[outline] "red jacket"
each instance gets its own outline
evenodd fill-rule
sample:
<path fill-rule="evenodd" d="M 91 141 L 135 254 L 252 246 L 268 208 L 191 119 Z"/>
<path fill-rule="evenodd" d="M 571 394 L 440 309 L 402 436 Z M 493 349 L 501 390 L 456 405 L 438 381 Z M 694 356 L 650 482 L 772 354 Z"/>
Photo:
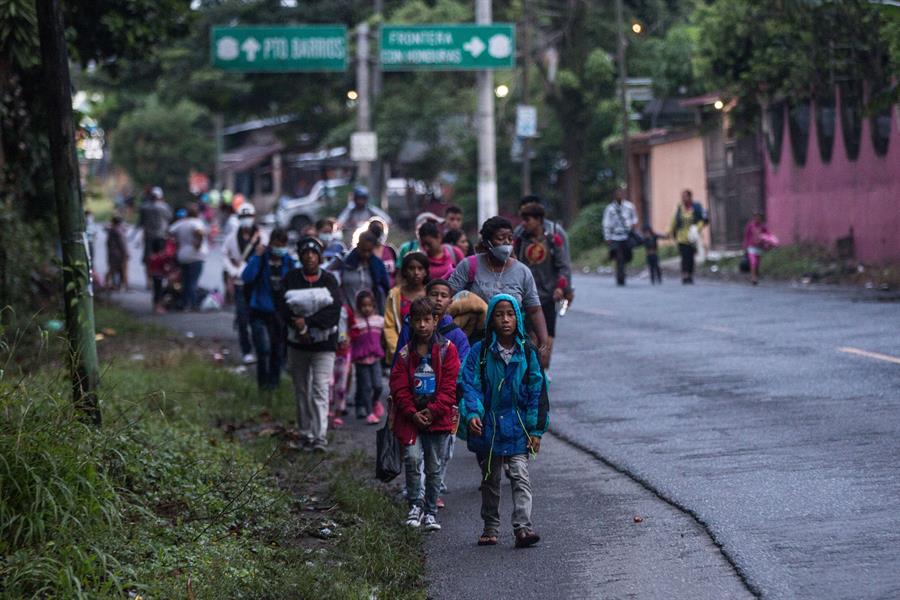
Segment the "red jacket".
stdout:
<path fill-rule="evenodd" d="M 427 405 L 433 415 L 433 422 L 425 431 L 430 433 L 455 432 L 458 420 L 456 393 L 456 382 L 460 367 L 460 363 L 455 345 L 440 336 L 437 341 L 432 344 L 431 361 L 436 377 L 436 393 L 434 399 Z M 416 343 L 413 339 L 409 344 L 399 351 L 390 376 L 390 387 L 393 403 L 393 430 L 395 435 L 403 445 L 415 444 L 419 430 L 412 417 L 417 411 L 414 401 L 415 395 L 413 391 L 413 375 L 420 361 L 420 357 L 411 347 Z"/>

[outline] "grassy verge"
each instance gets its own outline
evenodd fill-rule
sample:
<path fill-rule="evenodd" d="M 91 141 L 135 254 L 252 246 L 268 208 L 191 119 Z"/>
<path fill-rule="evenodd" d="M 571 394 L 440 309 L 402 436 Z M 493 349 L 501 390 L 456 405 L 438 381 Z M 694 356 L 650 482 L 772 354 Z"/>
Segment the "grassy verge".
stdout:
<path fill-rule="evenodd" d="M 610 267 L 614 267 L 614 261 L 609 260 L 609 251 L 608 246 L 604 245 L 590 248 L 578 254 L 573 261 L 575 269 L 585 272 L 594 272 L 597 268 Z M 632 260 L 629 264 L 629 268 L 641 269 L 646 266 L 646 254 L 644 246 L 633 249 L 633 256 Z M 677 247 L 670 245 L 661 245 L 657 251 L 661 261 L 678 255 Z"/>
<path fill-rule="evenodd" d="M 144 327 L 117 310 L 99 309 L 98 327 L 106 332 L 99 346 L 104 360 L 102 399 L 105 421 L 101 431 L 83 424 L 72 410 L 67 381 L 57 366 L 25 374 L 6 367 L 0 377 L 0 594 L 4 597 L 120 598 L 127 594 L 151 598 L 425 598 L 419 537 L 400 526 L 402 508 L 365 483 L 363 456 L 332 453 L 324 458 L 292 451 L 286 417 L 292 413 L 288 392 L 261 399 L 249 379 L 214 364 L 202 351 L 184 344 L 163 330 Z"/>
<path fill-rule="evenodd" d="M 763 254 L 760 265 L 760 273 L 763 278 L 779 280 L 796 280 L 805 283 L 824 283 L 854 285 L 885 290 L 900 289 L 900 265 L 886 265 L 880 266 L 864 265 L 853 260 L 841 260 L 826 248 L 812 244 L 795 244 L 776 248 Z M 729 279 L 741 278 L 746 279 L 748 275 L 739 271 L 740 257 L 731 257 L 716 261 L 707 261 L 702 268 L 703 274 Z"/>

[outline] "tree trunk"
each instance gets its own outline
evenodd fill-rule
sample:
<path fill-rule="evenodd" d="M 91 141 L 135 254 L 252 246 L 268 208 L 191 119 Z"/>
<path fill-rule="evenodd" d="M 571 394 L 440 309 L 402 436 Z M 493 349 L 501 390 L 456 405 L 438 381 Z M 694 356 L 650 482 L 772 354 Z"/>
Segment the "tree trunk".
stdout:
<path fill-rule="evenodd" d="M 563 212 L 566 226 L 571 227 L 580 210 L 580 199 L 581 183 L 583 168 L 584 140 L 582 132 L 566 132 L 563 151 L 567 166 L 562 175 L 563 193 Z"/>

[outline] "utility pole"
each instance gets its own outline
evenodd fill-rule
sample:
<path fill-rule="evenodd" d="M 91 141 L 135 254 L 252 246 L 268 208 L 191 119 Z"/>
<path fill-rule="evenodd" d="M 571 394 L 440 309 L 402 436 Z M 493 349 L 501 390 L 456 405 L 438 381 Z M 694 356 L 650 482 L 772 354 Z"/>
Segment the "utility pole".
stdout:
<path fill-rule="evenodd" d="M 496 148 L 495 133 L 493 76 L 490 70 L 477 71 L 477 106 L 478 150 L 478 183 L 477 187 L 478 219 L 479 225 L 489 218 L 498 214 L 496 170 Z M 491 0 L 475 0 L 476 24 L 490 24 L 492 20 Z"/>
<path fill-rule="evenodd" d="M 75 143 L 70 74 L 59 0 L 37 0 L 36 4 L 46 102 L 49 119 L 48 133 L 55 199 L 60 235 L 67 340 L 75 406 L 95 425 L 101 425 L 101 416 L 97 394 L 99 379 L 95 338 L 90 257 L 88 247 Z"/>
<path fill-rule="evenodd" d="M 522 103 L 527 106 L 530 100 L 529 85 L 529 73 L 531 66 L 531 27 L 530 4 L 529 0 L 523 0 L 524 18 L 524 34 L 523 38 L 524 44 L 523 52 Z M 531 194 L 530 138 L 524 137 L 522 140 L 522 162 L 521 185 L 521 193 L 523 197 Z"/>
<path fill-rule="evenodd" d="M 380 51 L 375 53 L 372 63 L 373 67 L 372 72 L 372 104 L 377 105 L 378 98 L 380 97 L 383 85 L 383 75 L 380 60 Z M 383 183 L 384 179 L 384 168 L 383 161 L 378 157 L 373 165 L 373 169 L 371 191 L 372 196 L 375 198 L 376 202 L 380 204 L 384 187 Z M 383 23 L 384 0 L 374 0 L 374 13 L 379 29 Z"/>
<path fill-rule="evenodd" d="M 370 80 L 369 49 L 370 45 L 369 41 L 370 27 L 366 22 L 357 25 L 357 67 L 356 71 L 357 87 L 357 131 L 364 132 L 371 132 L 371 119 L 370 96 L 371 89 Z M 360 161 L 357 170 L 358 179 L 366 186 L 371 186 L 371 163 L 367 161 Z"/>
<path fill-rule="evenodd" d="M 616 0 L 616 9 L 618 36 L 617 51 L 617 58 L 619 75 L 622 118 L 623 178 L 625 185 L 629 188 L 629 126 L 630 122 L 626 89 L 627 84 L 626 49 L 626 45 L 623 4 L 623 0 Z"/>

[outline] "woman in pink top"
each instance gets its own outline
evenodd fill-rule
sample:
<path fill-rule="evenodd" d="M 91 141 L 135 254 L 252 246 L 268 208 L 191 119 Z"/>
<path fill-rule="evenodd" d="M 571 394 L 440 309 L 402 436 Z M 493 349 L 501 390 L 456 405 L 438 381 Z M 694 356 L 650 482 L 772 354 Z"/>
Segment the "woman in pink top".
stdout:
<path fill-rule="evenodd" d="M 429 259 L 429 280 L 440 279 L 448 279 L 453 272 L 456 266 L 464 257 L 457 247 L 441 243 L 441 235 L 436 223 L 426 222 L 417 230 L 421 249 Z"/>
<path fill-rule="evenodd" d="M 356 308 L 350 328 L 351 358 L 355 368 L 357 387 L 355 401 L 357 418 L 366 418 L 368 423 L 376 425 L 379 421 L 379 417 L 374 408 L 380 400 L 382 390 L 381 369 L 381 359 L 385 356 L 381 341 L 385 318 L 375 312 L 375 298 L 370 290 L 362 290 L 356 296 Z"/>
<path fill-rule="evenodd" d="M 747 254 L 750 267 L 751 279 L 752 285 L 757 285 L 759 278 L 759 267 L 762 254 L 765 250 L 769 249 L 777 244 L 777 240 L 768 230 L 763 220 L 762 213 L 757 211 L 745 227 L 743 243 L 743 247 Z"/>

